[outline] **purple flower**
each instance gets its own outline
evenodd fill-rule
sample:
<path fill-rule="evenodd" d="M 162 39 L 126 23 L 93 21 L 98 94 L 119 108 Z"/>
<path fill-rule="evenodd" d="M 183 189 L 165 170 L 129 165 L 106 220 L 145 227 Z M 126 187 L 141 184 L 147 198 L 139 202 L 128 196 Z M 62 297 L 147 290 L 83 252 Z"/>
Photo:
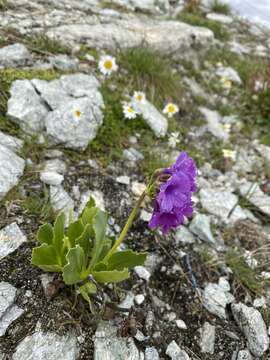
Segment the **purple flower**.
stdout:
<path fill-rule="evenodd" d="M 151 219 L 148 226 L 151 228 L 161 227 L 163 233 L 167 233 L 170 229 L 178 226 L 183 223 L 185 217 L 191 216 L 193 211 L 191 198 L 192 194 L 196 189 L 195 179 L 196 177 L 196 167 L 194 161 L 185 152 L 181 152 L 175 163 L 171 167 L 164 170 L 164 173 L 170 175 L 169 179 L 165 183 L 160 186 L 159 192 L 156 198 L 154 206 L 154 211 Z"/>

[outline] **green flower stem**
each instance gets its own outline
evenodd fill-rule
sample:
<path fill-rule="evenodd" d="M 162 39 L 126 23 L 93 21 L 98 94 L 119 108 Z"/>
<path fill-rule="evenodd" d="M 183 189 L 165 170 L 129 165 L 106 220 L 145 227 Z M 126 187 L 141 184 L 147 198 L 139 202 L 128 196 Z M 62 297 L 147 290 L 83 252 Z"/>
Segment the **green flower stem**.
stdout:
<path fill-rule="evenodd" d="M 103 260 L 105 262 L 112 256 L 123 241 L 136 216 L 139 209 L 148 192 L 147 189 L 141 194 L 141 195 L 131 213 L 120 235 L 111 249 L 107 254 Z"/>

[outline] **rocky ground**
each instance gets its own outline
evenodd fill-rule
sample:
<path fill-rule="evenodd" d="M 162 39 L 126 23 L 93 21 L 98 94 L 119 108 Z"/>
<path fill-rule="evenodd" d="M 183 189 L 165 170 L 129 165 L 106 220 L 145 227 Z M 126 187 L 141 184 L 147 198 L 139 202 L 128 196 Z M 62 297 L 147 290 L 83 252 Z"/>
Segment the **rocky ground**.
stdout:
<path fill-rule="evenodd" d="M 270 79 L 269 61 L 270 51 L 269 33 L 255 24 L 249 24 L 228 13 L 228 9 L 218 2 L 204 1 L 199 8 L 194 0 L 188 2 L 161 0 L 114 0 L 108 1 L 86 0 L 0 0 L 0 260 L 0 359 L 25 360 L 121 359 L 126 360 L 269 359 L 270 309 Z M 117 235 L 152 171 L 171 163 L 181 150 L 185 150 L 196 160 L 198 168 L 198 189 L 194 197 L 195 211 L 193 218 L 167 237 L 148 229 L 147 222 L 151 213 L 151 203 L 146 203 L 128 236 L 127 243 L 131 248 L 148 251 L 147 263 L 134 269 L 131 279 L 114 288 L 108 286 L 103 290 L 114 307 L 93 316 L 82 299 L 76 300 L 72 288 L 65 287 L 57 276 L 44 273 L 30 264 L 31 250 L 36 244 L 36 231 L 41 223 L 53 221 L 60 210 L 81 209 L 91 195 L 110 215 L 108 232 Z M 147 100 L 140 116 L 134 120 L 124 119 L 121 102 L 128 101 L 135 91 L 145 91 Z M 119 70 L 109 77 L 102 76 L 98 68 L 98 61 L 104 53 L 116 57 Z M 170 100 L 179 106 L 179 113 L 169 119 L 162 113 L 162 109 Z M 76 123 L 73 114 L 79 110 L 81 117 Z"/>

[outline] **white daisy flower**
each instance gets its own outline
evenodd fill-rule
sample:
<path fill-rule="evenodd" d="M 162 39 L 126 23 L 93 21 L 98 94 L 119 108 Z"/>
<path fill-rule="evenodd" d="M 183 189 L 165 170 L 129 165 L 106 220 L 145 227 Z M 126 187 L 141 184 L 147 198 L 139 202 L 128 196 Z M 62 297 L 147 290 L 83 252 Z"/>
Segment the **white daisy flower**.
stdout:
<path fill-rule="evenodd" d="M 220 80 L 222 87 L 226 90 L 230 90 L 232 86 L 232 84 L 231 80 L 228 79 L 224 77 L 223 76 Z"/>
<path fill-rule="evenodd" d="M 134 108 L 133 108 L 131 103 L 123 103 L 123 112 L 126 119 L 135 119 L 138 113 L 137 112 Z"/>
<path fill-rule="evenodd" d="M 228 149 L 222 149 L 222 151 L 224 158 L 231 159 L 234 161 L 236 160 L 236 151 Z"/>
<path fill-rule="evenodd" d="M 168 115 L 169 119 L 170 118 L 175 115 L 175 114 L 179 112 L 179 108 L 176 104 L 172 103 L 168 103 L 163 110 L 163 113 Z"/>
<path fill-rule="evenodd" d="M 145 93 L 144 92 L 136 91 L 135 91 L 133 95 L 133 98 L 132 98 L 135 102 L 140 103 L 144 103 L 146 99 Z"/>
<path fill-rule="evenodd" d="M 180 141 L 179 136 L 179 132 L 172 132 L 170 135 L 169 140 L 168 138 L 168 143 L 169 147 L 174 148 L 176 148 L 177 145 Z"/>
<path fill-rule="evenodd" d="M 223 127 L 226 133 L 230 133 L 231 129 L 231 124 L 229 123 L 225 124 L 224 123 Z"/>
<path fill-rule="evenodd" d="M 78 124 L 82 116 L 82 112 L 78 109 L 75 109 L 73 112 L 73 119 L 76 124 Z"/>
<path fill-rule="evenodd" d="M 111 73 L 118 70 L 118 66 L 116 63 L 116 59 L 113 57 L 109 55 L 105 55 L 107 56 L 102 56 L 98 64 L 99 69 L 103 75 L 111 75 Z"/>

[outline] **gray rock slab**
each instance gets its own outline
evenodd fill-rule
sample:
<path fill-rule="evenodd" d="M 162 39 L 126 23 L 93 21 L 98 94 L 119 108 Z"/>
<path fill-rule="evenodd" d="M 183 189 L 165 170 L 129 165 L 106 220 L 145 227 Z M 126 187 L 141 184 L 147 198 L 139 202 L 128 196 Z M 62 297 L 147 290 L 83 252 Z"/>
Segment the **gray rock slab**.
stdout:
<path fill-rule="evenodd" d="M 44 183 L 50 185 L 58 186 L 59 185 L 62 183 L 64 179 L 63 175 L 56 173 L 58 172 L 48 171 L 42 171 L 40 175 L 40 180 Z"/>
<path fill-rule="evenodd" d="M 224 24 L 231 24 L 233 22 L 233 18 L 231 16 L 223 15 L 225 14 L 213 13 L 209 13 L 206 15 L 207 19 L 209 19 L 215 21 L 220 22 Z"/>
<path fill-rule="evenodd" d="M 25 161 L 8 148 L 0 144 L 0 200 L 5 196 L 8 191 L 12 189 L 18 183 L 19 179 L 23 174 L 25 165 Z"/>
<path fill-rule="evenodd" d="M 74 210 L 74 203 L 68 193 L 64 190 L 62 186 L 50 186 L 50 199 L 53 209 L 57 212 L 64 211 L 68 219 L 70 214 L 70 210 Z"/>
<path fill-rule="evenodd" d="M 204 353 L 214 354 L 215 336 L 215 326 L 214 326 L 207 322 L 205 322 L 200 330 L 201 337 L 200 340 L 200 344 L 201 352 Z"/>
<path fill-rule="evenodd" d="M 217 189 L 201 189 L 199 193 L 201 203 L 204 209 L 208 211 L 209 213 L 214 215 L 221 219 L 225 223 L 231 222 L 233 223 L 239 220 L 243 220 L 247 218 L 247 215 L 239 205 L 235 205 L 238 203 L 238 197 L 230 192 Z M 234 211 L 231 213 L 231 212 L 234 207 Z M 230 217 L 228 217 L 230 213 Z"/>
<path fill-rule="evenodd" d="M 101 94 L 96 91 L 100 86 L 99 82 L 95 76 L 81 73 L 75 73 L 77 74 L 65 75 L 60 78 L 61 85 L 65 92 L 69 95 L 76 98 L 83 97 L 89 97 L 92 101 L 92 102 L 101 107 L 104 105 L 103 100 Z"/>
<path fill-rule="evenodd" d="M 224 129 L 221 122 L 222 118 L 220 114 L 216 111 L 211 110 L 204 107 L 200 107 L 199 110 L 202 113 L 206 120 L 207 124 L 208 131 L 210 132 L 216 137 L 220 139 L 225 141 L 229 139 L 229 135 L 228 134 Z"/>
<path fill-rule="evenodd" d="M 94 341 L 94 360 L 140 360 L 140 354 L 132 338 L 124 338 L 117 336 L 117 326 L 114 326 L 111 322 L 107 322 L 101 321 L 99 324 L 95 334 Z"/>
<path fill-rule="evenodd" d="M 55 68 L 62 71 L 76 71 L 78 67 L 78 60 L 74 58 L 72 58 L 65 54 L 60 54 L 55 56 L 50 59 L 53 66 Z"/>
<path fill-rule="evenodd" d="M 172 360 L 190 360 L 190 358 L 186 352 L 179 347 L 175 341 L 172 341 L 168 346 L 166 350 L 166 355 L 168 355 L 171 359 Z"/>
<path fill-rule="evenodd" d="M 53 110 L 57 108 L 63 104 L 64 103 L 68 103 L 73 100 L 72 96 L 67 94 L 67 93 L 62 87 L 61 81 L 58 79 L 51 81 L 42 80 L 38 79 L 32 79 L 31 82 L 34 87 L 41 97 L 48 105 Z"/>
<path fill-rule="evenodd" d="M 143 118 L 158 138 L 159 137 L 163 137 L 166 135 L 168 127 L 168 122 L 166 118 L 158 111 L 154 105 L 149 102 L 149 101 L 145 100 L 144 103 L 136 104 L 138 105 L 134 108 L 142 115 Z"/>
<path fill-rule="evenodd" d="M 269 338 L 266 325 L 259 311 L 253 307 L 249 307 L 242 303 L 232 304 L 232 312 L 235 320 L 241 329 L 245 336 L 247 340 L 247 344 L 250 351 L 257 357 L 261 357 L 266 351 L 269 347 Z"/>
<path fill-rule="evenodd" d="M 111 50 L 119 47 L 123 49 L 141 46 L 142 42 L 146 46 L 166 54 L 172 54 L 177 57 L 183 57 L 184 52 L 190 50 L 195 46 L 202 49 L 208 48 L 214 40 L 214 36 L 212 31 L 205 28 L 192 26 L 178 21 L 145 21 L 137 19 L 130 19 L 128 20 L 117 20 L 112 23 L 98 24 L 78 24 L 64 25 L 50 28 L 46 34 L 51 38 L 56 38 L 63 42 L 76 43 L 83 41 L 90 46 L 97 48 L 103 48 Z"/>
<path fill-rule="evenodd" d="M 270 146 L 268 146 L 261 144 L 257 144 L 255 147 L 256 149 L 268 164 L 270 164 Z"/>
<path fill-rule="evenodd" d="M 25 131 L 29 133 L 38 133 L 44 129 L 44 120 L 48 113 L 48 109 L 43 101 L 37 93 L 30 80 L 17 80 L 12 83 L 10 91 L 11 96 L 8 101 L 7 108 L 7 115 L 10 119 L 16 123 Z"/>
<path fill-rule="evenodd" d="M 208 283 L 204 289 L 202 298 L 204 307 L 211 313 L 217 316 L 222 319 L 226 319 L 226 306 L 231 303 L 234 299 L 233 295 L 228 291 L 220 284 Z"/>
<path fill-rule="evenodd" d="M 100 126 L 102 125 L 103 119 L 103 114 L 99 106 L 89 98 L 85 96 L 85 98 L 74 99 L 68 103 L 64 103 L 54 111 L 49 112 L 49 113 L 45 120 L 46 126 L 46 130 L 50 140 L 54 144 L 61 144 L 68 148 L 74 149 L 85 150 L 90 141 L 94 139 Z M 78 118 L 75 114 L 76 110 L 80 112 L 80 116 Z"/>
<path fill-rule="evenodd" d="M 240 350 L 237 355 L 237 360 L 253 360 L 253 358 L 250 352 L 248 352 L 250 351 L 246 349 L 244 350 Z"/>
<path fill-rule="evenodd" d="M 199 237 L 200 239 L 213 245 L 216 245 L 216 242 L 213 236 L 211 229 L 209 216 L 202 214 L 196 214 L 190 224 L 189 228 L 191 232 Z"/>
<path fill-rule="evenodd" d="M 27 241 L 26 237 L 22 232 L 17 224 L 15 222 L 11 224 L 0 230 L 0 259 L 4 258 L 4 257 L 13 252 L 22 244 Z"/>
<path fill-rule="evenodd" d="M 240 186 L 240 191 L 241 195 L 247 198 L 251 203 L 257 207 L 264 213 L 269 216 L 270 216 L 270 196 L 266 195 L 260 188 L 258 183 L 256 183 L 246 182 Z"/>
<path fill-rule="evenodd" d="M 23 145 L 23 141 L 17 137 L 11 136 L 0 131 L 0 144 L 6 147 L 12 151 L 15 152 L 20 151 Z"/>
<path fill-rule="evenodd" d="M 191 244 L 195 242 L 195 239 L 193 235 L 186 227 L 182 226 L 181 226 L 176 230 L 175 235 L 175 241 L 184 245 L 189 244 Z"/>
<path fill-rule="evenodd" d="M 145 360 L 158 360 L 160 359 L 159 354 L 156 348 L 154 347 L 147 347 L 145 350 Z"/>
<path fill-rule="evenodd" d="M 242 83 L 242 81 L 237 71 L 230 67 L 224 67 L 222 66 L 217 68 L 216 73 L 219 77 L 223 77 L 239 85 L 243 84 Z"/>
<path fill-rule="evenodd" d="M 6 282 L 1 282 L 0 285 L 0 336 L 4 335 L 9 325 L 23 313 L 24 311 L 21 309 L 16 305 L 14 303 L 16 296 L 17 289 L 15 287 L 10 284 Z"/>
<path fill-rule="evenodd" d="M 20 342 L 16 349 L 16 350 L 12 357 L 12 360 L 57 360 L 61 359 L 70 360 L 76 360 L 78 355 L 78 348 L 76 342 L 76 337 L 74 333 L 70 333 L 64 336 L 60 336 L 52 332 L 44 333 L 40 331 L 36 331 L 33 335 L 28 336 Z"/>
<path fill-rule="evenodd" d="M 23 44 L 17 43 L 10 45 L 4 47 L 0 49 L 0 66 L 13 68 L 14 67 L 18 67 L 25 66 L 31 63 L 32 63 L 32 57 L 30 53 L 26 47 Z"/>

